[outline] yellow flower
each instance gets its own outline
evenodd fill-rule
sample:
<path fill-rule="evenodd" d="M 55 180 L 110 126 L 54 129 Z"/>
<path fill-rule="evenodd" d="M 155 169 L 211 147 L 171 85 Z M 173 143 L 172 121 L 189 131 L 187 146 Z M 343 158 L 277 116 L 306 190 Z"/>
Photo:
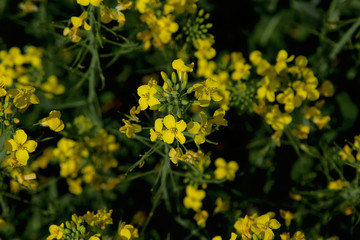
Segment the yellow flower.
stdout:
<path fill-rule="evenodd" d="M 80 195 L 82 192 L 82 185 L 81 187 L 82 180 L 81 178 L 75 179 L 68 178 L 66 179 L 69 186 L 69 191 L 72 193 L 76 195 Z"/>
<path fill-rule="evenodd" d="M 177 164 L 179 160 L 182 160 L 182 157 L 183 153 L 181 149 L 182 148 L 171 148 L 169 152 L 169 157 L 171 161 L 175 164 Z"/>
<path fill-rule="evenodd" d="M 194 187 L 195 186 L 189 185 L 186 188 L 186 195 L 183 201 L 185 208 L 194 209 L 192 210 L 196 211 L 200 210 L 202 206 L 202 202 L 201 202 L 205 197 L 206 194 L 204 190 L 199 190 Z"/>
<path fill-rule="evenodd" d="M 154 129 L 150 129 L 150 137 L 151 141 L 155 141 L 159 139 L 161 140 L 162 139 L 163 125 L 163 118 L 159 118 L 155 120 L 155 131 Z"/>
<path fill-rule="evenodd" d="M 212 119 L 210 119 L 211 123 L 213 123 L 218 126 L 228 126 L 228 122 L 225 118 L 224 120 L 225 112 L 225 110 L 221 108 L 220 108 L 216 110 L 213 115 Z"/>
<path fill-rule="evenodd" d="M 129 240 L 134 238 L 138 238 L 139 237 L 138 233 L 138 229 L 134 227 L 134 226 L 130 224 L 125 224 L 127 223 L 123 222 L 122 221 L 121 226 L 115 238 L 115 240 Z"/>
<path fill-rule="evenodd" d="M 196 144 L 198 144 L 199 145 L 204 143 L 205 141 L 205 136 L 211 132 L 212 125 L 211 123 L 207 121 L 207 118 L 205 112 L 201 111 L 203 112 L 200 112 L 201 124 L 197 122 L 191 122 L 187 124 L 187 128 L 189 133 L 195 135 L 196 135 L 194 140 Z"/>
<path fill-rule="evenodd" d="M 254 234 L 258 235 L 264 240 L 270 240 L 274 239 L 274 235 L 275 236 L 272 230 L 280 228 L 281 225 L 280 224 L 276 219 L 271 219 L 271 215 L 273 214 L 268 213 L 255 218 L 254 222 L 251 227 L 251 229 L 254 233 Z"/>
<path fill-rule="evenodd" d="M 203 227 L 205 227 L 206 221 L 209 215 L 207 211 L 205 210 L 201 210 L 197 211 L 194 217 L 194 218 L 196 221 L 198 226 Z"/>
<path fill-rule="evenodd" d="M 149 85 L 144 85 L 140 86 L 137 90 L 138 95 L 140 96 L 139 103 L 140 107 L 142 111 L 150 107 L 150 109 L 156 105 L 160 104 L 160 101 L 154 96 L 157 92 L 157 90 L 153 87 L 148 84 Z"/>
<path fill-rule="evenodd" d="M 117 21 L 120 24 L 124 24 L 126 19 L 124 13 L 121 12 L 128 9 L 130 9 L 132 6 L 132 2 L 126 1 L 117 0 L 118 4 L 115 7 L 115 11 L 104 5 L 102 5 L 100 10 L 101 18 L 101 22 L 105 23 L 105 24 L 110 22 L 113 20 Z"/>
<path fill-rule="evenodd" d="M 257 215 L 255 214 L 249 217 L 247 214 L 244 218 L 239 218 L 235 223 L 233 227 L 234 227 L 237 233 L 241 235 L 242 239 L 251 239 L 252 237 L 251 225 L 254 223 L 254 219 Z"/>
<path fill-rule="evenodd" d="M 280 103 L 285 105 L 285 111 L 290 113 L 291 112 L 296 108 L 300 106 L 302 102 L 302 99 L 298 96 L 294 96 L 294 91 L 290 88 L 286 88 L 283 93 L 281 93 L 276 96 L 276 100 Z"/>
<path fill-rule="evenodd" d="M 20 109 L 20 110 L 24 111 L 32 104 L 39 104 L 40 102 L 38 97 L 34 94 L 35 90 L 35 88 L 31 87 L 25 87 L 21 89 L 10 89 L 8 92 L 8 96 L 15 99 L 13 101 L 15 107 Z"/>
<path fill-rule="evenodd" d="M 63 130 L 64 128 L 64 124 L 62 120 L 60 119 L 61 115 L 61 112 L 56 110 L 54 110 L 49 113 L 49 117 L 44 118 L 39 121 L 40 125 L 45 127 L 49 127 L 52 130 L 56 132 L 59 132 Z"/>
<path fill-rule="evenodd" d="M 58 85 L 58 80 L 56 76 L 53 75 L 48 77 L 47 81 L 40 86 L 41 89 L 46 92 L 45 95 L 48 98 L 52 98 L 53 96 L 53 94 L 58 95 L 62 94 L 65 92 L 65 88 L 63 85 L 59 84 Z"/>
<path fill-rule="evenodd" d="M 278 89 L 280 87 L 280 83 L 279 80 L 273 77 L 270 77 L 266 75 L 261 81 L 261 86 L 262 87 L 258 88 L 257 93 L 260 99 L 266 98 L 269 102 L 274 102 L 275 100 L 275 93 Z"/>
<path fill-rule="evenodd" d="M 194 41 L 194 45 L 197 50 L 194 54 L 198 59 L 212 59 L 216 54 L 216 50 L 211 46 L 213 45 L 215 41 L 211 38 L 206 38 L 208 39 L 196 39 L 198 40 Z"/>
<path fill-rule="evenodd" d="M 61 229 L 62 228 L 64 227 L 64 223 L 60 223 L 62 224 L 59 226 L 55 225 L 51 225 L 49 228 L 50 236 L 48 236 L 46 240 L 58 239 L 62 239 L 64 234 Z"/>
<path fill-rule="evenodd" d="M 185 64 L 183 60 L 181 59 L 177 59 L 173 61 L 172 64 L 173 69 L 179 72 L 191 72 L 193 71 L 194 63 L 193 63 L 186 65 Z"/>
<path fill-rule="evenodd" d="M 91 30 L 91 26 L 85 21 L 88 19 L 88 13 L 89 12 L 85 11 L 78 17 L 74 17 L 76 16 L 71 17 L 71 22 L 73 25 L 73 27 L 71 29 L 67 27 L 64 29 L 63 34 L 65 36 L 69 35 L 72 41 L 75 42 L 79 42 L 81 39 L 82 38 L 77 35 L 80 27 L 83 26 L 85 27 L 83 28 L 87 31 Z"/>
<path fill-rule="evenodd" d="M 196 2 L 199 0 L 168 0 L 170 1 L 166 1 L 166 3 L 164 6 L 164 13 L 167 14 L 174 11 L 181 14 L 182 13 L 185 11 L 190 12 L 188 13 L 194 14 L 197 8 Z"/>
<path fill-rule="evenodd" d="M 280 210 L 280 216 L 285 220 L 285 224 L 288 228 L 290 226 L 291 222 L 291 220 L 295 218 L 296 217 L 296 213 L 292 213 L 292 212 L 281 209 Z"/>
<path fill-rule="evenodd" d="M 290 238 L 290 234 L 288 233 L 282 233 L 280 236 L 281 240 L 306 240 L 305 235 L 304 233 L 300 231 L 296 231 L 293 236 L 294 237 Z"/>
<path fill-rule="evenodd" d="M 122 120 L 125 124 L 125 125 L 119 128 L 119 131 L 123 133 L 125 133 L 128 138 L 131 138 L 135 136 L 135 133 L 141 132 L 142 130 L 142 129 L 141 125 L 137 124 L 133 124 L 128 120 L 124 119 Z"/>
<path fill-rule="evenodd" d="M 228 211 L 230 207 L 230 203 L 227 201 L 222 201 L 224 200 L 220 197 L 219 196 L 216 200 L 216 208 L 214 209 L 214 213 L 223 212 L 224 212 Z"/>
<path fill-rule="evenodd" d="M 168 115 L 164 117 L 163 122 L 163 123 L 167 129 L 163 131 L 162 135 L 164 143 L 165 142 L 171 144 L 173 143 L 175 138 L 179 143 L 184 144 L 186 139 L 182 132 L 186 129 L 186 125 L 185 121 L 181 120 L 177 122 L 176 123 L 175 119 L 173 115 Z"/>
<path fill-rule="evenodd" d="M 350 183 L 346 181 L 342 181 L 339 179 L 334 181 L 329 182 L 328 189 L 333 190 L 340 190 L 349 184 Z"/>
<path fill-rule="evenodd" d="M 288 53 L 284 50 L 280 50 L 278 53 L 276 60 L 275 70 L 278 74 L 282 72 L 283 70 L 287 69 L 287 63 L 293 61 L 294 57 L 294 55 L 292 55 L 289 57 L 288 58 Z"/>
<path fill-rule="evenodd" d="M 335 91 L 334 88 L 333 84 L 328 80 L 327 80 L 323 82 L 319 90 L 322 95 L 326 97 L 330 97 L 333 96 Z"/>
<path fill-rule="evenodd" d="M 0 229 L 3 228 L 5 228 L 7 224 L 4 219 L 0 218 Z"/>
<path fill-rule="evenodd" d="M 233 181 L 235 178 L 235 173 L 238 171 L 239 167 L 236 161 L 231 161 L 228 163 L 222 158 L 217 158 L 215 161 L 216 170 L 214 172 L 216 180 L 217 179 L 221 179 L 225 178 L 229 180 L 229 181 Z"/>
<path fill-rule="evenodd" d="M 112 224 L 113 224 L 113 221 L 111 217 L 112 211 L 112 210 L 107 211 L 103 209 L 99 209 L 95 215 L 94 212 L 89 212 L 88 210 L 86 214 L 82 216 L 85 222 L 89 224 L 91 226 L 97 228 L 105 229 L 107 225 Z"/>
<path fill-rule="evenodd" d="M 211 98 L 214 102 L 218 102 L 222 100 L 223 98 L 219 93 L 219 83 L 215 80 L 210 78 L 202 82 L 194 84 L 193 86 L 195 93 L 195 97 L 199 100 L 193 104 L 200 105 L 200 107 L 206 107 L 210 105 Z"/>
<path fill-rule="evenodd" d="M 292 129 L 291 133 L 296 137 L 299 139 L 307 139 L 308 137 L 309 131 L 310 133 L 310 127 L 305 125 L 299 124 L 297 129 Z"/>
<path fill-rule="evenodd" d="M 80 5 L 84 6 L 88 6 L 90 4 L 94 6 L 99 6 L 103 0 L 77 0 L 77 3 Z"/>
<path fill-rule="evenodd" d="M 14 152 L 15 154 L 16 159 L 19 163 L 21 165 L 26 165 L 29 158 L 29 153 L 30 153 L 34 152 L 37 146 L 37 142 L 33 140 L 27 140 L 27 136 L 24 130 L 18 129 L 15 133 L 13 137 L 13 139 L 6 139 L 4 145 L 5 149 L 9 152 Z"/>
<path fill-rule="evenodd" d="M 247 79 L 250 74 L 251 65 L 244 63 L 243 61 L 239 61 L 235 63 L 234 64 L 234 71 L 231 76 L 233 80 L 237 80 L 236 81 L 243 79 Z"/>
<path fill-rule="evenodd" d="M 274 130 L 283 130 L 285 126 L 286 125 L 287 125 L 292 121 L 292 117 L 288 114 L 287 113 L 283 113 L 279 110 L 279 106 L 278 105 L 274 105 L 271 109 L 270 111 L 265 114 L 265 121 L 270 125 L 271 125 Z"/>
<path fill-rule="evenodd" d="M 233 232 L 232 232 L 229 240 L 236 240 L 238 235 Z M 216 236 L 211 239 L 212 240 L 222 240 L 222 237 L 220 236 Z"/>

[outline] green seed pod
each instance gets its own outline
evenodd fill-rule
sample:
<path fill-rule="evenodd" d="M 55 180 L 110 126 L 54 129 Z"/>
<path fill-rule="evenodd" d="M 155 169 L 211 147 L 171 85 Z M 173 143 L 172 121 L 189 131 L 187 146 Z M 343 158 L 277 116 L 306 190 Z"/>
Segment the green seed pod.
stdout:
<path fill-rule="evenodd" d="M 172 72 L 171 79 L 174 84 L 176 84 L 177 80 L 177 77 L 175 72 Z"/>
<path fill-rule="evenodd" d="M 177 91 L 171 91 L 171 95 L 175 97 L 177 97 L 179 94 L 179 92 Z M 177 84 L 176 86 L 178 86 Z"/>
<path fill-rule="evenodd" d="M 181 118 L 182 116 L 181 110 L 178 108 L 177 109 L 176 114 L 178 118 Z"/>
<path fill-rule="evenodd" d="M 189 87 L 187 91 L 187 94 L 189 94 L 193 91 L 193 87 Z"/>
<path fill-rule="evenodd" d="M 184 105 L 186 105 L 190 102 L 186 100 L 185 100 L 181 100 L 181 104 Z"/>
<path fill-rule="evenodd" d="M 204 9 L 200 9 L 198 13 L 198 17 L 199 15 L 200 17 L 205 13 Z"/>
<path fill-rule="evenodd" d="M 161 106 L 158 110 L 161 112 L 165 112 L 167 109 L 167 105 L 165 104 Z"/>
<path fill-rule="evenodd" d="M 171 90 L 172 86 L 173 88 L 173 84 L 171 80 L 169 79 L 167 79 L 166 82 Z"/>
<path fill-rule="evenodd" d="M 71 233 L 70 229 L 64 229 L 64 232 L 67 234 L 71 234 Z"/>
<path fill-rule="evenodd" d="M 175 85 L 175 90 L 179 90 L 180 89 L 180 85 L 178 84 Z"/>
<path fill-rule="evenodd" d="M 155 85 L 154 88 L 160 93 L 164 92 L 163 91 L 163 88 L 161 86 L 157 85 Z"/>

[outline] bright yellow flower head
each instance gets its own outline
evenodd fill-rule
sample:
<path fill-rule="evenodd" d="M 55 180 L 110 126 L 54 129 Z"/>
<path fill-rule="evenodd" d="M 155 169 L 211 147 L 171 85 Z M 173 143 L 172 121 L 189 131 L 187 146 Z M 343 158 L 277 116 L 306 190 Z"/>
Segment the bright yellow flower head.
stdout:
<path fill-rule="evenodd" d="M 196 211 L 200 210 L 202 206 L 202 202 L 201 202 L 205 197 L 206 194 L 204 190 L 199 190 L 194 187 L 195 186 L 189 185 L 186 188 L 186 195 L 183 201 L 185 208 L 190 208 Z"/>
<path fill-rule="evenodd" d="M 229 180 L 229 181 L 233 181 L 235 178 L 235 173 L 238 171 L 239 167 L 236 161 L 231 161 L 228 163 L 222 158 L 217 158 L 215 161 L 216 170 L 214 172 L 216 180 L 217 179 L 221 179 L 225 178 Z"/>
<path fill-rule="evenodd" d="M 194 218 L 196 221 L 198 226 L 203 227 L 205 227 L 206 221 L 209 215 L 207 211 L 205 210 L 201 210 L 197 211 L 194 217 Z"/>
<path fill-rule="evenodd" d="M 257 93 L 260 99 L 266 98 L 269 102 L 274 102 L 275 100 L 275 92 L 279 89 L 280 85 L 280 83 L 278 79 L 272 77 L 266 76 L 261 80 L 261 86 L 262 87 L 258 88 Z"/>
<path fill-rule="evenodd" d="M 21 165 L 26 165 L 29 158 L 29 153 L 30 153 L 34 152 L 37 146 L 37 142 L 33 140 L 27 140 L 27 136 L 24 130 L 18 129 L 15 133 L 13 137 L 13 139 L 6 139 L 4 145 L 5 149 L 10 153 L 14 151 L 16 159 L 19 163 Z"/>
<path fill-rule="evenodd" d="M 84 6 L 88 6 L 90 4 L 94 6 L 99 6 L 103 0 L 77 0 L 77 3 L 80 5 Z"/>
<path fill-rule="evenodd" d="M 64 234 L 62 230 L 59 228 L 64 228 L 64 223 L 60 223 L 62 224 L 59 226 L 55 225 L 51 225 L 49 228 L 50 236 L 48 236 L 46 240 L 58 239 L 62 239 L 62 238 Z"/>
<path fill-rule="evenodd" d="M 183 60 L 181 59 L 177 59 L 173 61 L 172 64 L 173 69 L 177 70 L 179 72 L 191 72 L 193 71 L 194 63 L 193 63 L 186 65 L 185 64 Z"/>
<path fill-rule="evenodd" d="M 274 105 L 271 110 L 267 113 L 265 115 L 265 121 L 270 125 L 271 125 L 274 130 L 283 130 L 285 126 L 286 125 L 290 124 L 291 120 L 292 122 L 292 118 L 289 114 L 281 112 L 278 105 Z"/>
<path fill-rule="evenodd" d="M 185 121 L 181 120 L 177 122 L 176 123 L 175 119 L 173 115 L 168 115 L 164 117 L 163 122 L 163 123 L 167 129 L 163 131 L 162 137 L 164 142 L 171 144 L 174 142 L 174 138 L 175 139 L 180 142 L 178 143 L 184 144 L 186 139 L 182 132 L 186 129 L 186 125 Z"/>
<path fill-rule="evenodd" d="M 157 92 L 158 91 L 154 87 L 147 85 L 141 85 L 137 90 L 138 95 L 140 96 L 139 103 L 140 107 L 142 111 L 150 107 L 150 109 L 156 105 L 160 104 L 160 101 L 154 96 Z"/>
<path fill-rule="evenodd" d="M 288 228 L 290 226 L 292 219 L 294 219 L 296 217 L 296 213 L 292 213 L 292 212 L 281 209 L 280 210 L 280 216 L 285 220 L 285 224 Z"/>
<path fill-rule="evenodd" d="M 113 224 L 113 221 L 111 217 L 112 211 L 112 210 L 107 211 L 103 209 L 99 209 L 95 215 L 94 212 L 89 212 L 89 211 L 84 215 L 82 217 L 86 223 L 87 223 L 91 226 L 96 228 L 105 229 L 107 225 L 112 224 Z"/>
<path fill-rule="evenodd" d="M 202 82 L 194 84 L 193 86 L 195 93 L 195 97 L 199 100 L 194 103 L 200 105 L 200 107 L 206 107 L 210 105 L 210 101 L 212 100 L 216 102 L 220 102 L 223 98 L 219 93 L 219 83 L 215 80 L 210 78 Z"/>
<path fill-rule="evenodd" d="M 266 240 L 270 240 L 274 239 L 275 236 L 272 230 L 280 228 L 281 225 L 280 224 L 276 219 L 271 219 L 271 215 L 269 214 L 265 214 L 255 218 L 254 222 L 251 227 L 251 229 L 254 233 L 255 234 L 261 236 L 261 239 Z"/>
<path fill-rule="evenodd" d="M 150 137 L 151 141 L 155 141 L 159 139 L 161 140 L 162 139 L 163 125 L 163 119 L 161 118 L 155 120 L 155 131 L 154 129 L 150 129 Z"/>
<path fill-rule="evenodd" d="M 205 112 L 201 111 L 203 112 L 200 112 L 201 123 L 195 122 L 191 122 L 187 124 L 187 128 L 189 133 L 195 135 L 196 135 L 194 140 L 196 144 L 198 144 L 199 145 L 204 143 L 205 141 L 205 136 L 211 132 L 212 124 L 209 122 L 208 121 Z"/>
<path fill-rule="evenodd" d="M 35 88 L 31 87 L 26 87 L 28 88 L 18 89 L 10 89 L 8 92 L 8 96 L 11 96 L 9 97 L 14 98 L 13 102 L 15 107 L 23 111 L 24 111 L 32 104 L 39 104 L 40 102 L 38 97 L 34 94 L 35 90 Z"/>
<path fill-rule="evenodd" d="M 60 119 L 61 117 L 61 112 L 56 110 L 54 110 L 50 112 L 48 117 L 41 119 L 39 122 L 41 126 L 48 127 L 52 130 L 56 132 L 59 132 L 63 130 L 64 128 L 64 124 L 62 120 Z"/>
<path fill-rule="evenodd" d="M 349 182 L 340 180 L 340 179 L 337 180 L 329 182 L 328 189 L 333 190 L 340 190 L 349 184 Z"/>
<path fill-rule="evenodd" d="M 128 120 L 124 119 L 122 120 L 125 124 L 124 126 L 120 127 L 119 131 L 123 133 L 126 133 L 126 136 L 129 138 L 131 138 L 135 136 L 135 133 L 141 132 L 142 130 L 142 129 L 141 125 L 137 124 L 133 124 Z"/>

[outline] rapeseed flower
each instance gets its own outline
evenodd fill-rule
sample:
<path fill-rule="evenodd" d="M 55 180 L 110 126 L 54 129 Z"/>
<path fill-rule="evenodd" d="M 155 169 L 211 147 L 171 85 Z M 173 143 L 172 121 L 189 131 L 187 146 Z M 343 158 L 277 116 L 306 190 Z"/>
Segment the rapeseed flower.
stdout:
<path fill-rule="evenodd" d="M 235 179 L 235 175 L 239 168 L 237 162 L 233 161 L 228 162 L 228 163 L 222 158 L 217 158 L 215 161 L 216 170 L 214 172 L 216 180 L 217 179 L 221 179 L 225 178 L 230 181 L 232 181 Z"/>
<path fill-rule="evenodd" d="M 251 229 L 254 233 L 255 234 L 262 238 L 260 239 L 266 240 L 270 240 L 274 239 L 275 235 L 273 232 L 274 229 L 278 229 L 281 225 L 280 224 L 277 220 L 272 218 L 273 214 L 269 213 L 268 213 L 266 214 L 265 214 L 255 218 L 253 224 L 251 225 Z"/>
<path fill-rule="evenodd" d="M 210 78 L 202 82 L 194 84 L 193 86 L 195 93 L 195 97 L 199 100 L 193 104 L 200 105 L 200 107 L 206 107 L 210 105 L 210 101 L 212 100 L 216 102 L 220 102 L 223 98 L 219 93 L 219 83 L 215 80 Z"/>
<path fill-rule="evenodd" d="M 209 215 L 207 211 L 205 210 L 201 210 L 197 211 L 194 217 L 194 218 L 197 223 L 197 225 L 201 227 L 205 227 L 206 221 Z"/>
<path fill-rule="evenodd" d="M 201 123 L 195 122 L 190 122 L 187 124 L 187 128 L 189 133 L 195 135 L 194 142 L 199 145 L 204 143 L 205 141 L 205 136 L 211 132 L 212 126 L 212 125 L 207 119 L 205 112 L 201 111 L 203 112 L 200 112 Z"/>
<path fill-rule="evenodd" d="M 139 87 L 138 86 L 137 93 L 140 97 L 139 102 L 140 107 L 142 111 L 146 110 L 149 106 L 151 110 L 154 106 L 155 106 L 161 103 L 160 102 L 154 95 L 158 92 L 155 87 L 151 86 L 148 83 L 147 85 L 143 85 Z"/>
<path fill-rule="evenodd" d="M 154 129 L 150 129 L 150 137 L 151 141 L 155 141 L 159 139 L 160 140 L 162 139 L 163 127 L 163 118 L 159 118 L 155 120 L 155 127 L 154 125 L 155 131 Z"/>
<path fill-rule="evenodd" d="M 176 122 L 174 116 L 172 115 L 168 115 L 164 117 L 163 122 L 163 123 L 167 129 L 163 131 L 162 136 L 164 142 L 171 144 L 174 142 L 174 138 L 175 139 L 180 142 L 178 143 L 184 144 L 186 139 L 182 132 L 186 129 L 187 126 L 184 120 L 179 120 L 181 121 Z"/>
<path fill-rule="evenodd" d="M 60 119 L 61 117 L 61 112 L 56 110 L 54 110 L 50 112 L 48 117 L 41 119 L 39 122 L 41 126 L 48 127 L 52 130 L 56 132 L 59 132 L 63 130 L 64 128 L 64 124 L 62 120 Z"/>
<path fill-rule="evenodd" d="M 186 188 L 186 195 L 183 201 L 185 208 L 194 209 L 192 210 L 196 211 L 200 210 L 202 206 L 202 202 L 201 202 L 205 197 L 206 194 L 204 190 L 199 190 L 193 186 L 192 185 L 188 185 Z"/>
<path fill-rule="evenodd" d="M 90 4 L 94 6 L 99 6 L 103 0 L 77 0 L 77 3 L 80 5 L 84 6 L 88 6 Z"/>
<path fill-rule="evenodd" d="M 132 123 L 128 120 L 124 119 L 122 119 L 125 125 L 119 128 L 119 131 L 123 133 L 125 133 L 128 138 L 131 138 L 135 136 L 135 133 L 141 132 L 142 130 L 142 129 L 141 125 Z"/>
<path fill-rule="evenodd" d="M 62 239 L 64 234 L 62 230 L 64 227 L 64 223 L 61 223 L 59 226 L 55 225 L 54 224 L 49 227 L 50 236 L 48 236 L 46 240 L 58 239 Z"/>
<path fill-rule="evenodd" d="M 28 140 L 28 137 L 24 130 L 20 129 L 15 132 L 15 133 L 12 139 L 6 139 L 4 145 L 5 149 L 10 153 L 14 153 L 16 159 L 20 165 L 27 165 L 27 162 L 29 158 L 29 153 L 30 153 L 34 152 L 37 146 L 38 145 L 36 141 L 32 140 Z"/>

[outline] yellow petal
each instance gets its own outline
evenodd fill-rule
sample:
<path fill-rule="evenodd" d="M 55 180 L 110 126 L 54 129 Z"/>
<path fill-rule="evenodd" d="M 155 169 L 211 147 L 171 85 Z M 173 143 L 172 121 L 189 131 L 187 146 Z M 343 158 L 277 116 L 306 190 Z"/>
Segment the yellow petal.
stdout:
<path fill-rule="evenodd" d="M 165 116 L 163 122 L 167 129 L 170 129 L 175 128 L 176 125 L 174 116 L 169 114 L 170 115 Z"/>
<path fill-rule="evenodd" d="M 27 150 L 23 149 L 18 149 L 20 150 L 17 150 L 15 154 L 16 158 L 22 165 L 26 165 L 27 163 L 28 158 L 29 160 L 29 155 Z"/>
<path fill-rule="evenodd" d="M 80 5 L 84 6 L 88 6 L 90 2 L 90 0 L 77 0 L 77 3 Z"/>
<path fill-rule="evenodd" d="M 71 21 L 74 27 L 77 28 L 78 28 L 82 25 L 83 19 L 79 17 L 71 17 Z"/>
<path fill-rule="evenodd" d="M 29 153 L 30 153 L 34 152 L 37 146 L 38 145 L 36 141 L 32 140 L 27 141 L 23 146 Z"/>
<path fill-rule="evenodd" d="M 16 143 L 20 145 L 24 144 L 26 142 L 27 138 L 27 136 L 24 130 L 20 129 L 18 130 L 17 130 L 13 137 Z"/>

